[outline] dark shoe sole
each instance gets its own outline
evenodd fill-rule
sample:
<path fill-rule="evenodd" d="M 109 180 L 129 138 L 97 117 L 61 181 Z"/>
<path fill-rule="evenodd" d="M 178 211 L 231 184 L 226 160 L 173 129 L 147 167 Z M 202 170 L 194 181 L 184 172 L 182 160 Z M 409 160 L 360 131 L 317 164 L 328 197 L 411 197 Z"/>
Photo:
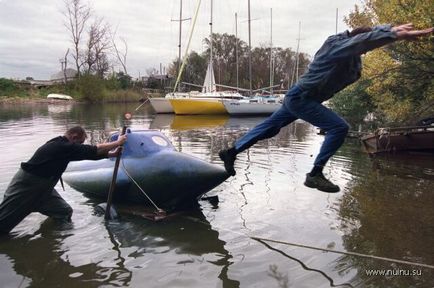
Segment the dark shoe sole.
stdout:
<path fill-rule="evenodd" d="M 305 181 L 304 184 L 306 186 L 310 188 L 316 189 L 323 192 L 330 193 L 336 193 L 340 191 L 340 189 L 339 187 L 335 188 L 330 188 L 330 189 L 318 187 L 315 185 Z"/>

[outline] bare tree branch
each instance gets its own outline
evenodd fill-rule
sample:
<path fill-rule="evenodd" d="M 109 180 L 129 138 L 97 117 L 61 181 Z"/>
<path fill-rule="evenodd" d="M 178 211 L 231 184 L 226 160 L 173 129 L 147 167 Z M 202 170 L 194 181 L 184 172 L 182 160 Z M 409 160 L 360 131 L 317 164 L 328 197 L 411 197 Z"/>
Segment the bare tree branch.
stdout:
<path fill-rule="evenodd" d="M 74 52 L 73 57 L 75 61 L 78 76 L 80 76 L 80 69 L 83 63 L 80 60 L 80 44 L 82 37 L 83 32 L 87 22 L 91 16 L 92 12 L 91 8 L 85 4 L 82 4 L 82 0 L 64 0 L 66 11 L 63 13 L 67 19 L 64 25 L 68 30 L 71 34 L 71 40 L 74 46 Z"/>
<path fill-rule="evenodd" d="M 102 78 L 109 68 L 109 65 L 107 55 L 108 50 L 111 48 L 111 43 L 109 38 L 110 32 L 110 26 L 106 23 L 105 23 L 103 18 L 97 18 L 94 23 L 90 27 L 88 33 L 89 33 L 86 50 L 84 57 L 84 62 L 86 66 L 86 73 L 95 73 Z"/>
<path fill-rule="evenodd" d="M 128 76 L 126 63 L 127 61 L 128 47 L 127 43 L 125 39 L 121 37 L 120 39 L 124 45 L 124 51 L 120 51 L 117 47 L 115 37 L 116 39 L 116 29 L 115 31 L 112 35 L 112 45 L 114 49 L 117 59 L 119 63 L 122 66 L 124 74 Z"/>

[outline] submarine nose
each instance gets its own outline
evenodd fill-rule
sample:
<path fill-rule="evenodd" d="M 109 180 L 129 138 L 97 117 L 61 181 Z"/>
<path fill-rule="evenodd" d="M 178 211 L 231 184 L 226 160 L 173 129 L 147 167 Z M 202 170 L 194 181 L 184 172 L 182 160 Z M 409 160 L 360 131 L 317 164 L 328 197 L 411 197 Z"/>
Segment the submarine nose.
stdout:
<path fill-rule="evenodd" d="M 191 185 L 197 185 L 203 187 L 212 187 L 209 190 L 220 184 L 226 180 L 230 176 L 223 167 L 218 165 L 212 164 L 200 159 L 190 155 L 179 152 L 174 152 L 174 155 L 172 159 L 174 167 L 179 170 L 181 177 L 185 177 L 186 180 L 193 182 Z"/>
<path fill-rule="evenodd" d="M 132 171 L 132 176 L 144 185 L 143 189 L 154 197 L 152 200 L 165 206 L 168 202 L 172 204 L 177 203 L 194 201 L 203 194 L 211 190 L 223 182 L 230 176 L 222 166 L 212 164 L 190 155 L 175 151 L 163 151 L 150 156 L 146 165 L 139 159 L 132 159 L 125 167 L 128 171 Z M 142 169 L 132 169 L 141 165 Z"/>

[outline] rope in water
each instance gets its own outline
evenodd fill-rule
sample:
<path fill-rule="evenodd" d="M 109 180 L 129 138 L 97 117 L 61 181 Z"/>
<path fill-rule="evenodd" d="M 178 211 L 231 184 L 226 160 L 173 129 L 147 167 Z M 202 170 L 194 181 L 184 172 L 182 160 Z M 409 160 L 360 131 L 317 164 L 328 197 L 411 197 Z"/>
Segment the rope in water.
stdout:
<path fill-rule="evenodd" d="M 331 249 L 323 248 L 307 245 L 302 244 L 276 240 L 251 236 L 247 236 L 253 240 L 270 242 L 274 243 L 287 245 L 321 251 L 353 256 L 368 258 L 403 264 L 415 266 L 422 267 L 430 269 L 434 269 L 434 265 L 429 265 L 427 264 L 408 261 L 390 258 L 378 256 L 359 253 L 355 252 L 343 251 Z"/>
<path fill-rule="evenodd" d="M 164 211 L 164 210 L 158 207 L 154 202 L 146 193 L 140 186 L 133 178 L 129 173 L 125 166 L 123 159 L 122 160 L 122 166 L 125 172 L 125 173 L 128 177 L 137 187 L 142 193 L 150 202 L 157 210 L 158 211 Z"/>
<path fill-rule="evenodd" d="M 292 246 L 314 250 L 339 254 L 360 257 L 375 259 L 389 262 L 398 263 L 420 267 L 431 269 L 434 269 L 434 265 L 427 264 L 414 262 L 403 260 L 391 258 L 372 255 L 354 252 L 336 250 L 332 249 L 322 248 L 314 246 L 296 243 L 276 240 L 259 237 L 253 236 L 243 233 L 238 232 L 230 229 L 222 228 L 221 230 L 240 235 L 251 239 L 257 241 L 262 241 L 285 245 Z M 191 220 L 205 224 L 203 221 L 196 219 L 192 217 L 186 217 Z"/>

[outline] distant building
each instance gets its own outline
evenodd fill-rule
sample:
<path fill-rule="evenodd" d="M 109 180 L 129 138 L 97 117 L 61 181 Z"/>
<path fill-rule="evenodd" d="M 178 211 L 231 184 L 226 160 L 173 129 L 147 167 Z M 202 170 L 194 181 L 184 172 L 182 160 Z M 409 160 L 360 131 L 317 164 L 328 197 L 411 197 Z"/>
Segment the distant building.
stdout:
<path fill-rule="evenodd" d="M 64 82 L 65 78 L 65 75 L 66 73 L 66 82 L 71 81 L 75 79 L 77 75 L 77 71 L 71 68 L 67 68 L 66 70 L 65 68 L 65 73 L 61 71 L 57 73 L 50 76 L 50 80 L 53 82 Z"/>
<path fill-rule="evenodd" d="M 173 81 L 173 77 L 170 76 L 166 74 L 152 74 L 148 76 L 142 76 L 141 79 L 142 83 L 144 83 L 145 87 L 155 89 L 163 89 L 169 84 Z"/>
<path fill-rule="evenodd" d="M 140 79 L 142 82 L 146 82 L 150 80 L 150 79 L 160 81 L 167 81 L 167 80 L 172 78 L 172 77 L 166 74 L 152 74 L 149 76 L 141 76 Z"/>

